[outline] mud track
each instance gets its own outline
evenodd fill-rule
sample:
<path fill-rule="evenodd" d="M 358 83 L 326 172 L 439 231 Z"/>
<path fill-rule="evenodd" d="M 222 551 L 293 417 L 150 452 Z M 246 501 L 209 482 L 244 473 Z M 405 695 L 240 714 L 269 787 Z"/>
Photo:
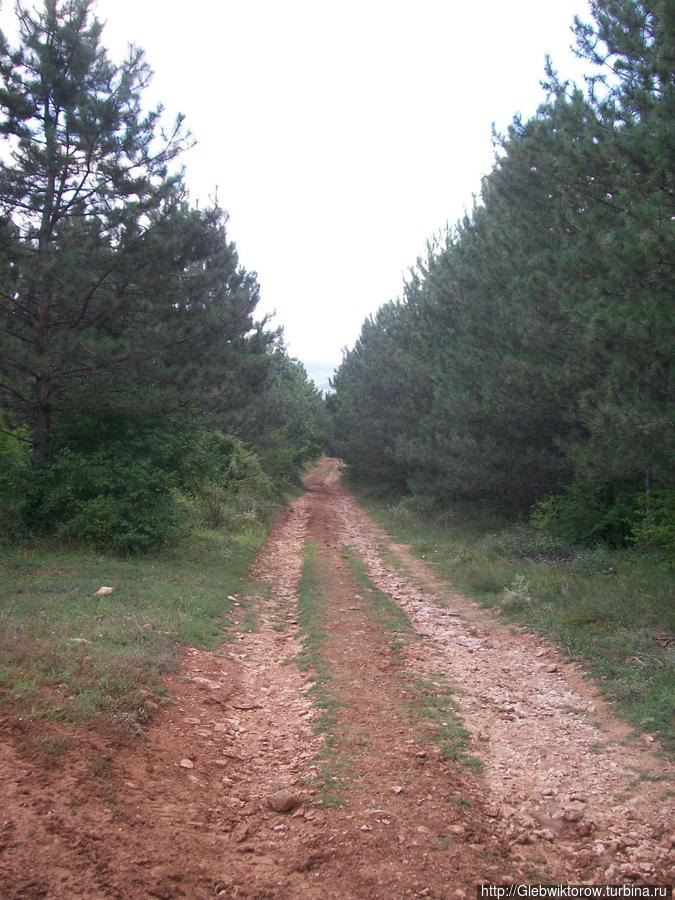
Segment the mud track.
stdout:
<path fill-rule="evenodd" d="M 671 769 L 653 744 L 630 738 L 576 666 L 565 663 L 553 647 L 526 633 L 508 628 L 440 582 L 403 547 L 391 543 L 339 484 L 337 462 L 324 459 L 307 480 L 307 490 L 276 522 L 266 548 L 256 561 L 256 576 L 270 587 L 256 598 L 258 626 L 253 633 L 238 633 L 218 653 L 188 650 L 182 672 L 168 684 L 176 702 L 159 712 L 147 734 L 130 741 L 100 729 L 76 733 L 77 747 L 50 769 L 34 754 L 35 740 L 11 719 L 0 723 L 0 898 L 27 898 L 290 898 L 458 898 L 475 896 L 476 883 L 536 882 L 662 884 L 673 883 Z M 307 545 L 314 561 L 316 605 L 323 635 L 317 649 L 323 674 L 317 691 L 317 671 L 296 665 L 304 647 L 296 595 Z M 451 686 L 471 742 L 454 756 L 437 739 L 451 713 L 433 701 Z M 385 622 L 377 611 L 374 588 L 404 611 L 413 629 Z"/>

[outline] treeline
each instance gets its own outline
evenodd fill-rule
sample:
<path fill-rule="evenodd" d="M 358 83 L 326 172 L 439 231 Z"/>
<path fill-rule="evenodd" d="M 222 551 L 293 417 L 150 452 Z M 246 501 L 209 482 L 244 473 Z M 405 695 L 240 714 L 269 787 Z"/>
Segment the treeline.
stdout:
<path fill-rule="evenodd" d="M 560 82 L 549 65 L 546 100 L 530 120 L 515 119 L 505 135 L 498 136 L 496 160 L 470 216 L 432 244 L 407 281 L 402 299 L 389 303 L 366 321 L 354 349 L 346 353 L 334 380 L 335 451 L 347 460 L 356 476 L 405 490 L 433 506 L 463 499 L 498 504 L 521 514 L 535 506 L 535 517 L 570 540 L 675 544 L 675 492 L 673 474 L 673 337 L 675 101 L 674 89 L 675 9 L 671 0 L 594 0 L 592 25 L 575 20 L 576 52 L 590 66 L 584 88 Z"/>
<path fill-rule="evenodd" d="M 164 543 L 190 515 L 211 525 L 226 524 L 234 515 L 255 517 L 283 486 L 297 481 L 303 464 L 322 450 L 326 429 L 323 399 L 299 363 L 286 355 L 281 334 L 254 317 L 260 290 L 254 273 L 244 271 L 226 229 L 227 217 L 216 201 L 203 209 L 190 203 L 178 158 L 193 143 L 181 116 L 166 133 L 162 108 L 146 111 L 141 98 L 151 76 L 142 51 L 132 46 L 124 63 L 114 65 L 101 42 L 102 28 L 92 13 L 92 0 L 45 0 L 39 11 L 17 4 L 20 38 L 15 48 L 0 34 L 0 309 L 0 532 L 15 538 L 46 534 L 124 553 L 145 551 Z"/>

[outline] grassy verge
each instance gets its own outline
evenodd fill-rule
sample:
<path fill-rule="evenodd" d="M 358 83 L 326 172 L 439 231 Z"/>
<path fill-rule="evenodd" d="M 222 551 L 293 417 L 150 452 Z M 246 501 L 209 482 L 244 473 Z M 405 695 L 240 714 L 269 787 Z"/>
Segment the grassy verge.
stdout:
<path fill-rule="evenodd" d="M 248 583 L 247 572 L 253 556 L 267 538 L 265 525 L 252 525 L 234 534 L 200 531 L 176 548 L 151 557 L 120 559 L 89 552 L 46 548 L 5 552 L 0 563 L 0 701 L 20 715 L 80 722 L 102 713 L 133 727 L 151 716 L 162 696 L 161 675 L 176 668 L 184 645 L 215 647 L 224 639 L 233 607 L 228 597 L 237 594 L 243 606 Z M 110 594 L 96 594 L 101 585 L 115 588 Z"/>
<path fill-rule="evenodd" d="M 297 659 L 300 670 L 310 673 L 311 686 L 310 693 L 320 713 L 316 720 L 315 731 L 324 735 L 324 745 L 312 763 L 317 767 L 315 782 L 320 788 L 318 802 L 325 807 L 343 806 L 346 801 L 343 790 L 343 780 L 341 773 L 346 764 L 338 750 L 338 722 L 337 711 L 341 704 L 331 687 L 333 669 L 321 650 L 326 635 L 326 616 L 323 602 L 324 590 L 316 543 L 310 541 L 306 543 L 302 574 L 298 588 L 298 614 L 302 637 L 303 648 Z"/>
<path fill-rule="evenodd" d="M 657 737 L 665 749 L 675 751 L 675 701 L 674 648 L 667 638 L 675 633 L 672 562 L 661 556 L 601 547 L 578 552 L 525 525 L 510 525 L 470 509 L 451 511 L 430 521 L 406 504 L 360 494 L 360 501 L 395 538 L 409 545 L 456 589 L 497 610 L 501 615 L 557 642 L 570 658 L 581 660 L 619 714 L 634 727 Z"/>

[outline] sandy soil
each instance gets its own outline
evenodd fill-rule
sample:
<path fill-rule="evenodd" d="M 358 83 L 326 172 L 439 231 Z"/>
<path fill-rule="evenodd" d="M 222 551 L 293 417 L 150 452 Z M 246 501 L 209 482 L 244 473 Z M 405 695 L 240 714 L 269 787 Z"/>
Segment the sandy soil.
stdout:
<path fill-rule="evenodd" d="M 270 586 L 256 600 L 260 626 L 252 633 L 238 633 L 215 654 L 189 648 L 180 674 L 168 683 L 175 702 L 160 711 L 145 734 L 128 737 L 100 725 L 85 731 L 52 730 L 50 739 L 70 742 L 49 766 L 42 751 L 46 726 L 7 717 L 0 720 L 0 898 L 28 898 L 290 898 L 458 898 L 475 896 L 476 884 L 535 882 L 661 884 L 673 883 L 673 830 L 672 769 L 649 740 L 630 738 L 578 667 L 565 662 L 553 647 L 528 633 L 507 627 L 439 581 L 406 548 L 392 543 L 369 519 L 338 481 L 338 463 L 324 459 L 307 480 L 307 490 L 276 522 L 267 545 L 255 563 L 256 576 Z M 330 748 L 316 727 L 321 711 L 314 704 L 310 678 L 294 662 L 301 649 L 296 598 L 306 540 L 316 546 L 327 635 L 321 650 L 331 672 L 330 691 L 337 702 Z M 456 684 L 459 709 L 472 738 L 470 753 L 483 762 L 482 771 L 443 757 L 411 705 L 411 685 L 421 678 Z M 403 608 L 419 636 L 398 649 L 373 618 L 344 553 L 347 546 L 363 562 L 374 585 Z M 344 806 L 321 805 L 331 780 Z"/>

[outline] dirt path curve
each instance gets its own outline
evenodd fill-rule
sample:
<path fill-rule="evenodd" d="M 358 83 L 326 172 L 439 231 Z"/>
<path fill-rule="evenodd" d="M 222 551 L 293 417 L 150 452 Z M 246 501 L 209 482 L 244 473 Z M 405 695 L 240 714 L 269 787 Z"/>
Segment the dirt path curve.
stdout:
<path fill-rule="evenodd" d="M 76 733 L 77 746 L 49 768 L 20 722 L 0 722 L 0 898 L 88 898 L 276 898 L 294 900 L 473 896 L 479 882 L 672 883 L 672 799 L 664 775 L 673 773 L 647 743 L 630 741 L 579 671 L 531 635 L 510 630 L 433 578 L 424 565 L 387 539 L 340 486 L 336 461 L 323 460 L 307 480 L 307 491 L 277 521 L 254 574 L 269 587 L 255 598 L 256 629 L 236 631 L 220 653 L 188 650 L 182 672 L 169 685 L 176 702 L 159 713 L 144 739 L 129 742 L 100 729 Z M 460 686 L 456 698 L 473 741 L 466 751 L 483 762 L 482 773 L 456 759 L 437 740 L 452 716 L 436 698 L 448 682 Z M 304 557 L 313 564 L 313 614 L 296 607 Z M 414 629 L 393 616 L 390 598 L 405 612 Z M 302 656 L 314 666 L 303 672 L 295 663 Z M 248 606 L 240 597 L 244 630 Z M 309 626 L 315 629 L 313 646 L 306 635 Z"/>

